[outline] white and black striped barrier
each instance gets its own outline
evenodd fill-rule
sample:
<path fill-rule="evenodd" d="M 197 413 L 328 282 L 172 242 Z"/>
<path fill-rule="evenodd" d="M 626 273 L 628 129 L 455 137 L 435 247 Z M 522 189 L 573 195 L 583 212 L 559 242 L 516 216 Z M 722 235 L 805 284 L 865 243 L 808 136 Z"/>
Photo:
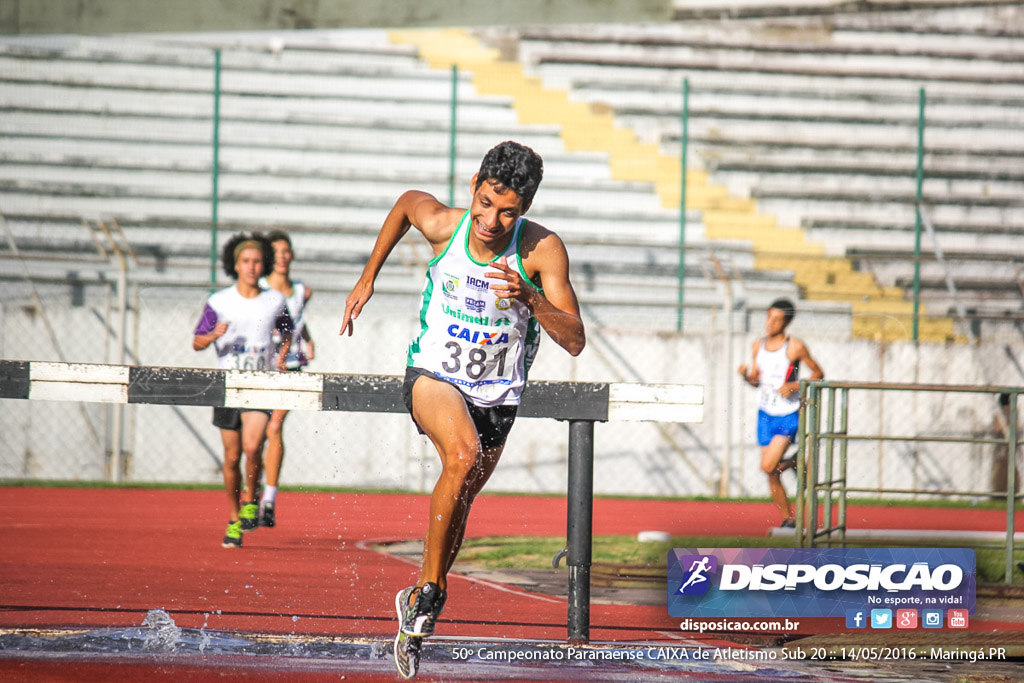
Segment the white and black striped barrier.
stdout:
<path fill-rule="evenodd" d="M 401 395 L 402 378 L 397 376 L 241 371 L 0 360 L 0 398 L 15 399 L 326 411 L 377 412 L 406 412 Z M 591 559 L 594 421 L 701 422 L 703 417 L 703 386 L 690 385 L 560 382 L 529 382 L 523 394 L 518 417 L 555 419 L 569 421 L 567 545 L 569 576 L 568 637 L 571 642 L 581 643 L 589 641 L 590 569 Z"/>

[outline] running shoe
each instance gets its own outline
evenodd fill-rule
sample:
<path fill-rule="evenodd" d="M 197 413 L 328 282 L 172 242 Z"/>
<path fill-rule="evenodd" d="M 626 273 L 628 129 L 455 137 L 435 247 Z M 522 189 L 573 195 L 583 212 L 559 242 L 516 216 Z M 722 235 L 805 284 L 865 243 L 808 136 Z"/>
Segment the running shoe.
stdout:
<path fill-rule="evenodd" d="M 795 472 L 797 464 L 796 459 L 796 454 L 791 455 L 791 456 L 781 459 L 777 466 L 778 471 L 783 471 L 791 469 Z"/>
<path fill-rule="evenodd" d="M 222 542 L 222 547 L 227 548 L 238 548 L 242 546 L 242 529 L 240 521 L 231 521 L 227 526 L 224 538 Z"/>
<path fill-rule="evenodd" d="M 396 597 L 396 609 L 399 613 L 400 629 L 405 634 L 420 638 L 432 636 L 435 630 L 436 621 L 443 610 L 446 599 L 446 592 L 440 589 L 436 583 L 429 582 L 420 587 L 414 587 L 403 590 Z M 410 606 L 409 599 L 415 593 L 415 600 Z"/>
<path fill-rule="evenodd" d="M 423 637 L 433 635 L 437 617 L 442 613 L 447 594 L 434 583 L 429 582 L 422 587 L 409 587 L 397 593 L 395 601 L 396 612 L 399 620 L 399 630 L 394 642 L 394 658 L 399 675 L 406 680 L 413 678 L 418 670 Z M 417 597 L 411 606 L 410 599 L 415 593 Z"/>
<path fill-rule="evenodd" d="M 239 510 L 240 526 L 242 532 L 249 532 L 255 530 L 259 524 L 259 506 L 254 502 L 243 502 Z"/>
<path fill-rule="evenodd" d="M 275 503 L 267 503 L 262 507 L 259 519 L 259 526 L 270 528 L 274 527 L 276 523 L 275 518 Z"/>
<path fill-rule="evenodd" d="M 779 527 L 781 529 L 795 529 L 795 520 L 791 519 L 787 519 L 782 522 Z"/>
<path fill-rule="evenodd" d="M 400 630 L 396 636 L 393 649 L 395 662 L 399 676 L 403 679 L 409 680 L 415 677 L 418 671 L 422 642 L 422 638 L 407 635 Z"/>

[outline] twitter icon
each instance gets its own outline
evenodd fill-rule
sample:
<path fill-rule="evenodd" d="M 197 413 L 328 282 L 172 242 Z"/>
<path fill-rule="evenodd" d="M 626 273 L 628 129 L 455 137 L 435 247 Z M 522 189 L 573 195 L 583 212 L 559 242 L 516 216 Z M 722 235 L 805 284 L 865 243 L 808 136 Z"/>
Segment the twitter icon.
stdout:
<path fill-rule="evenodd" d="M 871 627 L 875 629 L 892 629 L 892 611 L 889 609 L 871 609 Z"/>

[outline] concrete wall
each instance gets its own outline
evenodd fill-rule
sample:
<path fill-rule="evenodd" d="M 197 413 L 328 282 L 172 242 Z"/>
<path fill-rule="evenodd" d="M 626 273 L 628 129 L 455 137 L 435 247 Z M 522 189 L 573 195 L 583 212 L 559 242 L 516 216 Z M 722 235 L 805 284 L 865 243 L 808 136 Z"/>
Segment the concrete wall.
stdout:
<path fill-rule="evenodd" d="M 748 357 L 754 334 L 737 329 L 729 345 L 720 320 L 700 336 L 589 327 L 587 350 L 574 359 L 545 338 L 531 379 L 701 384 L 706 388 L 705 423 L 697 425 L 634 423 L 599 424 L 596 429 L 595 491 L 608 494 L 669 495 L 716 495 L 724 463 L 728 461 L 729 495 L 765 495 L 766 487 L 755 442 L 756 397 L 734 371 Z M 404 415 L 292 412 L 286 424 L 285 484 L 428 489 L 439 471 L 433 449 Z M 7 400 L 0 410 L 0 479 L 104 479 L 113 406 Z M 964 345 L 878 344 L 816 336 L 812 327 L 797 317 L 792 332 L 804 338 L 831 380 L 1018 385 L 1024 383 L 1016 363 L 1024 362 L 1024 343 L 974 349 Z M 127 406 L 125 439 L 130 480 L 218 483 L 221 445 L 208 408 L 153 406 Z M 355 337 L 337 336 L 344 305 L 342 296 L 315 295 L 308 313 L 317 346 L 316 371 L 397 375 L 403 373 L 406 346 L 415 331 L 415 298 L 376 296 L 359 320 Z M 851 446 L 851 478 L 860 486 L 987 490 L 993 447 L 943 444 L 912 446 L 867 441 Z M 992 396 L 974 395 L 855 392 L 851 396 L 851 433 L 976 435 L 991 433 L 995 404 Z M 139 292 L 137 333 L 134 315 L 128 318 L 128 360 L 148 365 L 213 367 L 213 353 L 193 353 L 190 338 L 205 295 L 200 292 L 152 288 Z M 489 489 L 541 492 L 565 491 L 568 425 L 551 420 L 523 419 L 517 425 Z M 110 340 L 116 311 L 108 316 L 103 294 L 94 290 L 79 305 L 49 303 L 45 310 L 67 361 L 109 362 L 117 357 Z M 38 311 L 10 300 L 2 306 L 2 356 L 7 359 L 52 360 L 60 358 Z"/>
<path fill-rule="evenodd" d="M 665 21 L 672 17 L 672 0 L 573 0 L 569 2 L 551 2 L 547 0 L 518 0 L 512 12 L 498 12 L 495 4 L 466 0 L 386 0 L 374 2 L 355 0 L 264 0 L 256 3 L 251 0 L 179 0 L 169 3 L 152 0 L 6 0 L 0 8 L 0 33 L 77 33 L 81 34 L 138 32 L 258 30 L 382 27 L 464 26 L 499 23 L 557 23 L 575 21 Z"/>

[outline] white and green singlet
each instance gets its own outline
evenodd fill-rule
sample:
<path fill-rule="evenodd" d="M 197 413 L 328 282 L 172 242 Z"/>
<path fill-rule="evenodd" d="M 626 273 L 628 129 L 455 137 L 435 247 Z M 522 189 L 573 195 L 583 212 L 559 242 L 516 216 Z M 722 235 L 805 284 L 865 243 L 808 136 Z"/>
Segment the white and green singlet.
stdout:
<path fill-rule="evenodd" d="M 428 263 L 420 313 L 421 333 L 410 343 L 407 365 L 428 371 L 438 378 L 456 385 L 473 404 L 482 407 L 519 404 L 527 373 L 538 348 L 540 327 L 527 306 L 518 300 L 498 298 L 492 288 L 505 281 L 486 277 L 487 272 L 496 272 L 490 264 L 505 257 L 509 268 L 518 271 L 524 282 L 535 287 L 524 271 L 519 253 L 525 220 L 518 219 L 508 246 L 491 261 L 486 263 L 475 260 L 469 252 L 470 217 L 468 210 L 459 223 L 443 252 Z"/>

